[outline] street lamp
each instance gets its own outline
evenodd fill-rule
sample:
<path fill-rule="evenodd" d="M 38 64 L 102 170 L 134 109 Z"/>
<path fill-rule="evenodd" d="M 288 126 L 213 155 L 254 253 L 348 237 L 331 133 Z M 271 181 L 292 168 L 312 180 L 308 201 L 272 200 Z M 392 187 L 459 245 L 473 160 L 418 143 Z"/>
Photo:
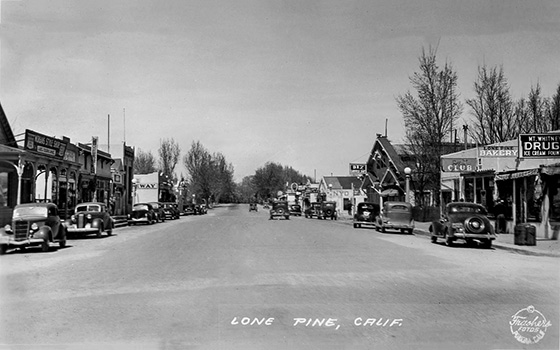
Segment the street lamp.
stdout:
<path fill-rule="evenodd" d="M 410 193 L 409 195 L 410 189 L 410 176 L 412 171 L 410 167 L 406 167 L 404 168 L 405 178 L 405 201 L 409 203 L 410 203 Z"/>
<path fill-rule="evenodd" d="M 136 199 L 137 193 L 138 179 L 136 178 L 134 178 L 130 181 L 132 182 L 133 192 L 133 205 L 136 204 L 137 198 Z"/>

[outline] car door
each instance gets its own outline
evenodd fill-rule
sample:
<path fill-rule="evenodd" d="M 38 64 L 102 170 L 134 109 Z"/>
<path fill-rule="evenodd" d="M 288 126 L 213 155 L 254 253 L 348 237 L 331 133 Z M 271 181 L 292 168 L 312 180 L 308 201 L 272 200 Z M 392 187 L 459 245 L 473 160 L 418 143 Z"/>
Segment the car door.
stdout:
<path fill-rule="evenodd" d="M 47 213 L 48 217 L 47 215 L 46 225 L 50 227 L 51 228 L 52 236 L 52 240 L 57 240 L 61 238 L 60 236 L 61 228 L 61 221 L 58 215 L 58 212 L 56 207 L 52 206 L 49 206 Z"/>

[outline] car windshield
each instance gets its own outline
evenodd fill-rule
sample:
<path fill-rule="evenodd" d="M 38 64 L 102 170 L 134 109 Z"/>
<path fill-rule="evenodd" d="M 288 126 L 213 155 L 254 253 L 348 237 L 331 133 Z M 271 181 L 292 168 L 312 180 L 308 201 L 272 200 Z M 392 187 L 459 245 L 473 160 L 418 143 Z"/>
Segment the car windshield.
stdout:
<path fill-rule="evenodd" d="M 450 207 L 449 212 L 452 213 L 469 213 L 486 214 L 486 210 L 483 207 L 473 206 L 457 205 L 459 206 L 454 206 Z"/>
<path fill-rule="evenodd" d="M 372 211 L 375 210 L 374 206 L 372 205 L 364 205 L 360 207 L 361 209 L 365 211 L 366 210 Z"/>
<path fill-rule="evenodd" d="M 142 204 L 138 205 L 135 205 L 133 209 L 136 210 L 149 210 L 149 209 L 148 205 Z"/>
<path fill-rule="evenodd" d="M 399 211 L 407 211 L 410 209 L 405 205 L 393 205 L 389 207 L 390 210 Z"/>
<path fill-rule="evenodd" d="M 16 218 L 28 216 L 40 216 L 47 217 L 47 207 L 41 206 L 37 206 L 39 207 L 26 207 L 16 208 L 13 213 L 13 217 Z"/>
<path fill-rule="evenodd" d="M 101 211 L 99 205 L 84 205 L 80 206 L 77 206 L 76 208 L 76 212 L 90 211 L 97 212 Z"/>

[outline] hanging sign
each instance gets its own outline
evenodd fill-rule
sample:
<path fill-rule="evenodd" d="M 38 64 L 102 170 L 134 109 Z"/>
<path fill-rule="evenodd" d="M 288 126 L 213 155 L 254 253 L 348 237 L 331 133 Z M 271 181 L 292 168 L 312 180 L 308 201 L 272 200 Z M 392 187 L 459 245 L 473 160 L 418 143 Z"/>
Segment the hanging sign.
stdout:
<path fill-rule="evenodd" d="M 64 159 L 65 153 L 68 143 L 67 141 L 62 140 L 44 135 L 31 130 L 27 129 L 25 135 L 25 143 L 24 147 L 25 149 L 58 159 Z"/>
<path fill-rule="evenodd" d="M 523 134 L 519 135 L 519 140 L 520 158 L 556 158 L 560 157 L 560 134 L 553 134 L 550 133 L 546 134 Z"/>

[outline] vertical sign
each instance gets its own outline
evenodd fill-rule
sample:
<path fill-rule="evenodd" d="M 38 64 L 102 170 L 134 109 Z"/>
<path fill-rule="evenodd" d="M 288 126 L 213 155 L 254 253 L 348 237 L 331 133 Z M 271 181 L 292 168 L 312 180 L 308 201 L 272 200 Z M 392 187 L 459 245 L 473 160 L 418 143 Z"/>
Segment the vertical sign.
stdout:
<path fill-rule="evenodd" d="M 93 164 L 92 170 L 94 174 L 97 174 L 97 161 L 98 141 L 98 137 L 94 136 L 92 138 L 91 154 L 92 152 L 92 166 Z"/>

